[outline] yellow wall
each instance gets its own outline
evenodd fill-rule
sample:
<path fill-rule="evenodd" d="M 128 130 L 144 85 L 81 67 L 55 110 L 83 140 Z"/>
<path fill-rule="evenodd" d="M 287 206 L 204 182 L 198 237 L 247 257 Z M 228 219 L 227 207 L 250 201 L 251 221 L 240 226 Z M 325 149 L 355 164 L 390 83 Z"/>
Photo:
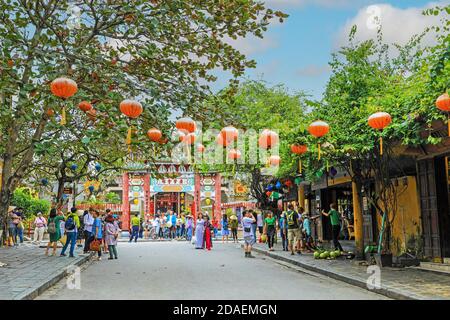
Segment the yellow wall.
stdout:
<path fill-rule="evenodd" d="M 406 190 L 403 184 L 403 178 L 398 179 L 398 187 L 399 191 L 396 214 L 392 224 L 392 244 L 391 248 L 394 256 L 397 256 L 409 250 L 413 251 L 415 254 L 418 250 L 421 254 L 422 246 L 422 242 L 421 238 L 422 230 L 420 215 L 419 197 L 416 180 L 415 176 L 408 176 Z M 378 225 L 380 230 L 381 224 L 381 219 L 378 214 Z"/>

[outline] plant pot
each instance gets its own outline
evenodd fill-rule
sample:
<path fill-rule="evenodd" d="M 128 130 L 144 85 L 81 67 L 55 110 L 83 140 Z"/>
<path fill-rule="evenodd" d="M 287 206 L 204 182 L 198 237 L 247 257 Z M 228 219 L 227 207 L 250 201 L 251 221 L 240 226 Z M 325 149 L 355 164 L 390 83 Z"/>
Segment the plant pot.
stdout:
<path fill-rule="evenodd" d="M 376 263 L 379 267 L 392 267 L 392 254 L 381 254 L 376 253 L 374 256 Z"/>

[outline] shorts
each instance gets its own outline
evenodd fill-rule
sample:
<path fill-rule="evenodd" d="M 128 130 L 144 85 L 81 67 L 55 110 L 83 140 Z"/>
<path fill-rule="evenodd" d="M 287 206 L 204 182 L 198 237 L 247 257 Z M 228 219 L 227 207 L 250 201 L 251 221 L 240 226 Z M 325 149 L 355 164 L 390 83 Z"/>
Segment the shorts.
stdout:
<path fill-rule="evenodd" d="M 300 229 L 296 228 L 297 229 L 288 229 L 288 241 L 291 242 L 295 242 L 299 240 L 300 238 Z"/>
<path fill-rule="evenodd" d="M 254 239 L 253 235 L 248 235 L 250 236 L 245 236 L 244 238 L 244 242 L 246 245 L 250 245 L 251 246 L 255 243 L 255 239 Z"/>

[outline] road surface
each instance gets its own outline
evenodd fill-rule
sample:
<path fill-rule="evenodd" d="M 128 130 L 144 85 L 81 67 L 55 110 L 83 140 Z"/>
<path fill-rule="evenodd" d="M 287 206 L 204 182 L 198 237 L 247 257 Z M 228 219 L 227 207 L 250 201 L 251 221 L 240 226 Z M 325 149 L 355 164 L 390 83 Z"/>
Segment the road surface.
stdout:
<path fill-rule="evenodd" d="M 94 261 L 84 266 L 80 278 L 80 289 L 71 289 L 74 285 L 68 287 L 66 278 L 42 294 L 37 299 L 158 299 L 215 299 L 226 300 L 251 299 L 386 299 L 382 296 L 296 267 L 289 267 L 268 257 L 256 254 L 256 259 L 246 259 L 240 245 L 214 242 L 213 251 L 196 250 L 188 242 L 175 242 L 118 243 L 119 260 L 108 260 L 105 255 L 102 261 Z"/>

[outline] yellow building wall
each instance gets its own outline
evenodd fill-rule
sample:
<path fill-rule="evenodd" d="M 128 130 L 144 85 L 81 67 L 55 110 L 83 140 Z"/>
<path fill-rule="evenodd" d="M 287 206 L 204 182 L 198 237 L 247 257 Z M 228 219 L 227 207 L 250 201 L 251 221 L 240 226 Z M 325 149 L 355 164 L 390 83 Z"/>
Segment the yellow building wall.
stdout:
<path fill-rule="evenodd" d="M 398 189 L 399 191 L 397 204 L 397 208 L 394 219 L 391 226 L 392 228 L 392 234 L 391 249 L 394 257 L 406 252 L 410 252 L 421 255 L 423 243 L 421 238 L 422 230 L 420 214 L 419 194 L 417 187 L 417 182 L 415 176 L 408 176 L 406 190 L 403 184 L 403 178 L 398 178 Z M 378 231 L 381 227 L 381 219 L 378 214 Z"/>

